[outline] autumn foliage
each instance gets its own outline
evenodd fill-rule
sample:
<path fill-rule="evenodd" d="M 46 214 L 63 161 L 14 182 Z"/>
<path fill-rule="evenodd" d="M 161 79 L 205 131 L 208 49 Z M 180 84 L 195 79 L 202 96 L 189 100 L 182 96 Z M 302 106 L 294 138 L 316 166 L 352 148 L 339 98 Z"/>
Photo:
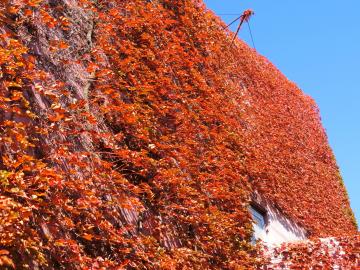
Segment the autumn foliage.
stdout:
<path fill-rule="evenodd" d="M 310 237 L 342 236 L 356 233 L 356 227 L 348 199 L 314 101 L 290 82 L 269 62 L 239 40 L 231 44 L 233 34 L 223 30 L 224 24 L 197 0 L 130 0 L 91 1 L 87 0 L 7 0 L 0 3 L 0 154 L 0 265 L 5 268 L 30 269 L 254 269 L 263 265 L 265 259 L 257 247 L 251 244 L 252 226 L 248 207 L 253 191 L 259 192 L 285 215 L 305 228 Z"/>
<path fill-rule="evenodd" d="M 266 269 L 268 270 L 287 269 L 344 269 L 355 270 L 360 268 L 360 242 L 359 235 L 353 235 L 351 236 L 335 238 L 317 239 L 310 241 L 306 241 L 298 243 L 283 244 L 281 247 L 274 248 L 267 251 L 267 255 L 269 259 Z"/>

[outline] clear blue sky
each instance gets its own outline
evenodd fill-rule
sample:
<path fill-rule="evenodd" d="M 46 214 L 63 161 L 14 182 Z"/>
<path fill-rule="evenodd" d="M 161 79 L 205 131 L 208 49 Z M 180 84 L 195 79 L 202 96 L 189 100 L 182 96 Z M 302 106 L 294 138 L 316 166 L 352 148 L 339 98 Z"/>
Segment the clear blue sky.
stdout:
<path fill-rule="evenodd" d="M 320 108 L 323 124 L 326 128 L 330 143 L 338 162 L 351 200 L 351 204 L 360 226 L 360 85 L 360 0 L 346 0 L 340 1 L 330 0 L 305 0 L 301 1 L 279 0 L 275 1 L 255 0 L 204 0 L 208 7 L 218 14 L 241 14 L 245 9 L 252 8 L 256 14 L 250 21 L 257 51 L 275 64 L 289 79 L 293 81 L 306 93 L 315 99 Z M 241 30 L 240 37 L 250 44 L 249 30 L 245 27 Z M 224 21 L 231 22 L 237 16 L 221 15 Z"/>

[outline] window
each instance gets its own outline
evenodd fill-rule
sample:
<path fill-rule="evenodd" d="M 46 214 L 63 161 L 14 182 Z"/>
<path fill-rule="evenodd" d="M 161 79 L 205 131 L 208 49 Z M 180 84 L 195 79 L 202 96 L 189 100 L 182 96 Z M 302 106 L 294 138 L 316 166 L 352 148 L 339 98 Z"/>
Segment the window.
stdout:
<path fill-rule="evenodd" d="M 252 240 L 253 244 L 254 243 L 259 239 L 263 239 L 265 237 L 266 233 L 265 229 L 266 227 L 266 211 L 260 208 L 259 206 L 251 205 L 250 207 L 250 211 L 254 222 L 253 223 L 254 234 Z"/>
<path fill-rule="evenodd" d="M 270 202 L 263 199 L 256 192 L 253 197 L 248 207 L 249 213 L 252 217 L 253 234 L 251 240 L 252 243 L 255 244 L 257 240 L 261 240 L 267 245 L 274 244 L 278 244 L 306 239 L 306 230 L 305 230 L 290 219 L 284 216 L 282 212 L 279 208 L 275 208 Z"/>

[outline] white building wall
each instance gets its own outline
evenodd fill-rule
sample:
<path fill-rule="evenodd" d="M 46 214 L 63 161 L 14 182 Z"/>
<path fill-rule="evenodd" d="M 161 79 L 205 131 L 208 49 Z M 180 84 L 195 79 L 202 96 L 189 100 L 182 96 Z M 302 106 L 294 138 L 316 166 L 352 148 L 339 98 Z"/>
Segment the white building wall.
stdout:
<path fill-rule="evenodd" d="M 267 245 L 278 245 L 285 242 L 291 242 L 305 240 L 307 239 L 307 231 L 286 217 L 278 210 L 265 201 L 261 199 L 258 193 L 254 198 L 254 202 L 259 206 L 266 212 L 265 217 L 266 223 L 263 229 L 260 228 L 255 225 L 254 228 L 254 235 L 256 239 L 260 239 Z"/>
<path fill-rule="evenodd" d="M 265 229 L 261 238 L 266 244 L 273 245 L 271 244 L 277 245 L 286 242 L 292 242 L 307 239 L 305 230 L 290 220 L 286 218 L 277 211 L 271 207 L 267 207 L 267 223 Z"/>

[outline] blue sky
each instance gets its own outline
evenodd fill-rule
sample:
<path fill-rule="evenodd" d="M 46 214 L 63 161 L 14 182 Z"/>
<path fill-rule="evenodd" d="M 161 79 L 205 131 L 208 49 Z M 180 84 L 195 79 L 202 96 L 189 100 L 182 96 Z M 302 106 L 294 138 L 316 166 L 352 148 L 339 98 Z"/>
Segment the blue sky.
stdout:
<path fill-rule="evenodd" d="M 254 10 L 255 15 L 250 22 L 257 51 L 273 62 L 289 79 L 293 81 L 306 93 L 315 99 L 320 108 L 323 124 L 327 131 L 330 144 L 334 152 L 351 199 L 351 204 L 360 227 L 360 99 L 360 0 L 344 0 L 340 1 L 330 0 L 305 0 L 299 1 L 279 0 L 275 1 L 253 0 L 204 0 L 208 7 L 218 14 L 240 14 L 246 9 L 250 8 Z M 248 28 L 244 27 L 240 33 L 240 38 L 251 44 Z M 231 22 L 237 16 L 221 15 L 224 21 Z"/>

